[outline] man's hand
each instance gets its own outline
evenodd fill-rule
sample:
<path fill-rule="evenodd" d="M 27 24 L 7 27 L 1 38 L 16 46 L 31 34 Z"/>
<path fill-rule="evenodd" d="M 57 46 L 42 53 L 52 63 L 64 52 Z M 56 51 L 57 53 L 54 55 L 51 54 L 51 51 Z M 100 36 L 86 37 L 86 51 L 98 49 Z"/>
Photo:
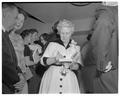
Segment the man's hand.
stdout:
<path fill-rule="evenodd" d="M 17 90 L 22 91 L 22 90 L 24 86 L 26 81 L 23 75 L 22 74 L 18 74 L 20 78 L 20 81 L 15 84 L 14 85 L 14 86 Z"/>
<path fill-rule="evenodd" d="M 112 63 L 113 62 L 109 61 L 107 66 L 106 67 L 104 72 L 107 72 L 111 70 L 112 68 Z"/>

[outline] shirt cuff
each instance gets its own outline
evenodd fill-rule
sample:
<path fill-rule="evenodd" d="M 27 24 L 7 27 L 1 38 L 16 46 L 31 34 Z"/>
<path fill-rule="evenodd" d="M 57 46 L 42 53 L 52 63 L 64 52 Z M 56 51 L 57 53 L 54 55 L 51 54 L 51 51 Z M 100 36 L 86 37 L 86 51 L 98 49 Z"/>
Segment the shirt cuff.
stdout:
<path fill-rule="evenodd" d="M 47 65 L 47 61 L 48 57 L 43 57 L 43 62 L 46 66 Z"/>

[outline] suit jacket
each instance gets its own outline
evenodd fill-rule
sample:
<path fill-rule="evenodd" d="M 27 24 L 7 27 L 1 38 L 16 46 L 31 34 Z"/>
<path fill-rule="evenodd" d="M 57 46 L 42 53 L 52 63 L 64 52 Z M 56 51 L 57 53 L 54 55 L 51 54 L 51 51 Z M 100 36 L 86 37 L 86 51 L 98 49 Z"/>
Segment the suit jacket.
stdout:
<path fill-rule="evenodd" d="M 90 41 L 86 41 L 88 42 L 85 42 L 81 50 L 82 59 L 84 64 L 84 66 L 88 66 L 95 65 L 95 59 L 93 54 L 91 50 L 92 50 L 92 47 Z"/>
<path fill-rule="evenodd" d="M 109 49 L 109 53 L 110 51 L 109 57 L 112 62 L 112 69 L 118 69 L 118 29 L 114 29 L 116 30 L 113 30 L 111 38 L 111 43 Z"/>
<path fill-rule="evenodd" d="M 117 68 L 117 63 L 118 55 L 117 46 L 118 48 L 117 43 L 117 35 L 115 31 L 114 30 L 112 22 L 110 22 L 111 20 L 107 17 L 109 16 L 101 16 L 96 22 L 96 24 L 94 32 L 92 36 L 91 41 L 93 48 L 93 52 L 96 59 L 95 58 L 96 62 L 97 68 L 99 71 L 104 71 L 106 66 L 107 66 L 108 62 L 111 61 L 113 66 L 112 68 L 114 69 Z"/>
<path fill-rule="evenodd" d="M 18 72 L 20 73 L 21 71 L 17 65 L 17 60 L 15 52 L 11 42 L 7 33 L 8 32 L 2 32 L 2 85 L 3 83 L 2 88 L 3 93 L 5 93 L 9 92 L 4 90 L 8 90 L 8 88 L 10 93 L 14 93 L 15 92 L 15 88 L 14 88 L 13 84 L 17 83 L 19 80 Z M 3 87 L 4 86 L 6 87 Z"/>

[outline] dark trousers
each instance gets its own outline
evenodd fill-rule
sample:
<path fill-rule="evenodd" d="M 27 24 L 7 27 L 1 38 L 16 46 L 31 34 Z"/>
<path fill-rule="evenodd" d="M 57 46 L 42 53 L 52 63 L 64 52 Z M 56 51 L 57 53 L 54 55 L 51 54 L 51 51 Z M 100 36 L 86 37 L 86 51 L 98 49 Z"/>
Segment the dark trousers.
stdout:
<path fill-rule="evenodd" d="M 118 70 L 116 69 L 117 70 L 112 70 L 108 72 L 104 73 L 102 73 L 100 77 L 95 78 L 94 83 L 94 93 L 118 93 Z"/>
<path fill-rule="evenodd" d="M 81 93 L 85 93 L 85 90 L 83 80 L 82 76 L 82 72 L 79 68 L 79 71 L 78 69 L 76 75 L 77 77 L 80 90 Z"/>
<path fill-rule="evenodd" d="M 10 88 L 3 83 L 2 84 L 2 94 L 14 94 L 14 91 L 11 91 Z"/>
<path fill-rule="evenodd" d="M 81 79 L 82 77 L 84 87 L 85 93 L 93 93 L 94 91 L 93 87 L 94 83 L 93 82 L 95 78 L 96 72 L 96 71 L 95 67 L 96 69 L 95 65 L 90 65 L 88 66 L 84 66 L 84 67 L 81 71 L 81 76 L 82 74 Z"/>
<path fill-rule="evenodd" d="M 31 66 L 29 67 L 33 75 L 33 77 L 32 78 L 28 80 L 28 93 L 31 94 L 36 94 L 40 91 L 39 90 L 41 79 L 41 77 L 36 74 L 35 70 L 35 66 Z"/>

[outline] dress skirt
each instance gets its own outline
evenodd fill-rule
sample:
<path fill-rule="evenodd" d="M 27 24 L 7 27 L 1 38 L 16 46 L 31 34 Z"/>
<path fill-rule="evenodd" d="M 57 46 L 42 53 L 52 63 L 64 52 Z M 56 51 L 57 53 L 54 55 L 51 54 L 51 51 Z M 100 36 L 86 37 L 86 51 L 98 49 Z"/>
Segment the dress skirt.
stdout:
<path fill-rule="evenodd" d="M 64 67 L 60 66 L 50 66 L 48 70 L 44 73 L 41 83 L 39 91 L 39 93 L 46 93 L 44 94 L 49 93 L 53 93 L 57 94 L 56 93 L 60 94 L 67 93 L 80 93 L 80 91 L 77 78 L 74 72 L 69 69 L 67 69 L 67 73 L 66 76 L 61 75 L 61 69 Z"/>

